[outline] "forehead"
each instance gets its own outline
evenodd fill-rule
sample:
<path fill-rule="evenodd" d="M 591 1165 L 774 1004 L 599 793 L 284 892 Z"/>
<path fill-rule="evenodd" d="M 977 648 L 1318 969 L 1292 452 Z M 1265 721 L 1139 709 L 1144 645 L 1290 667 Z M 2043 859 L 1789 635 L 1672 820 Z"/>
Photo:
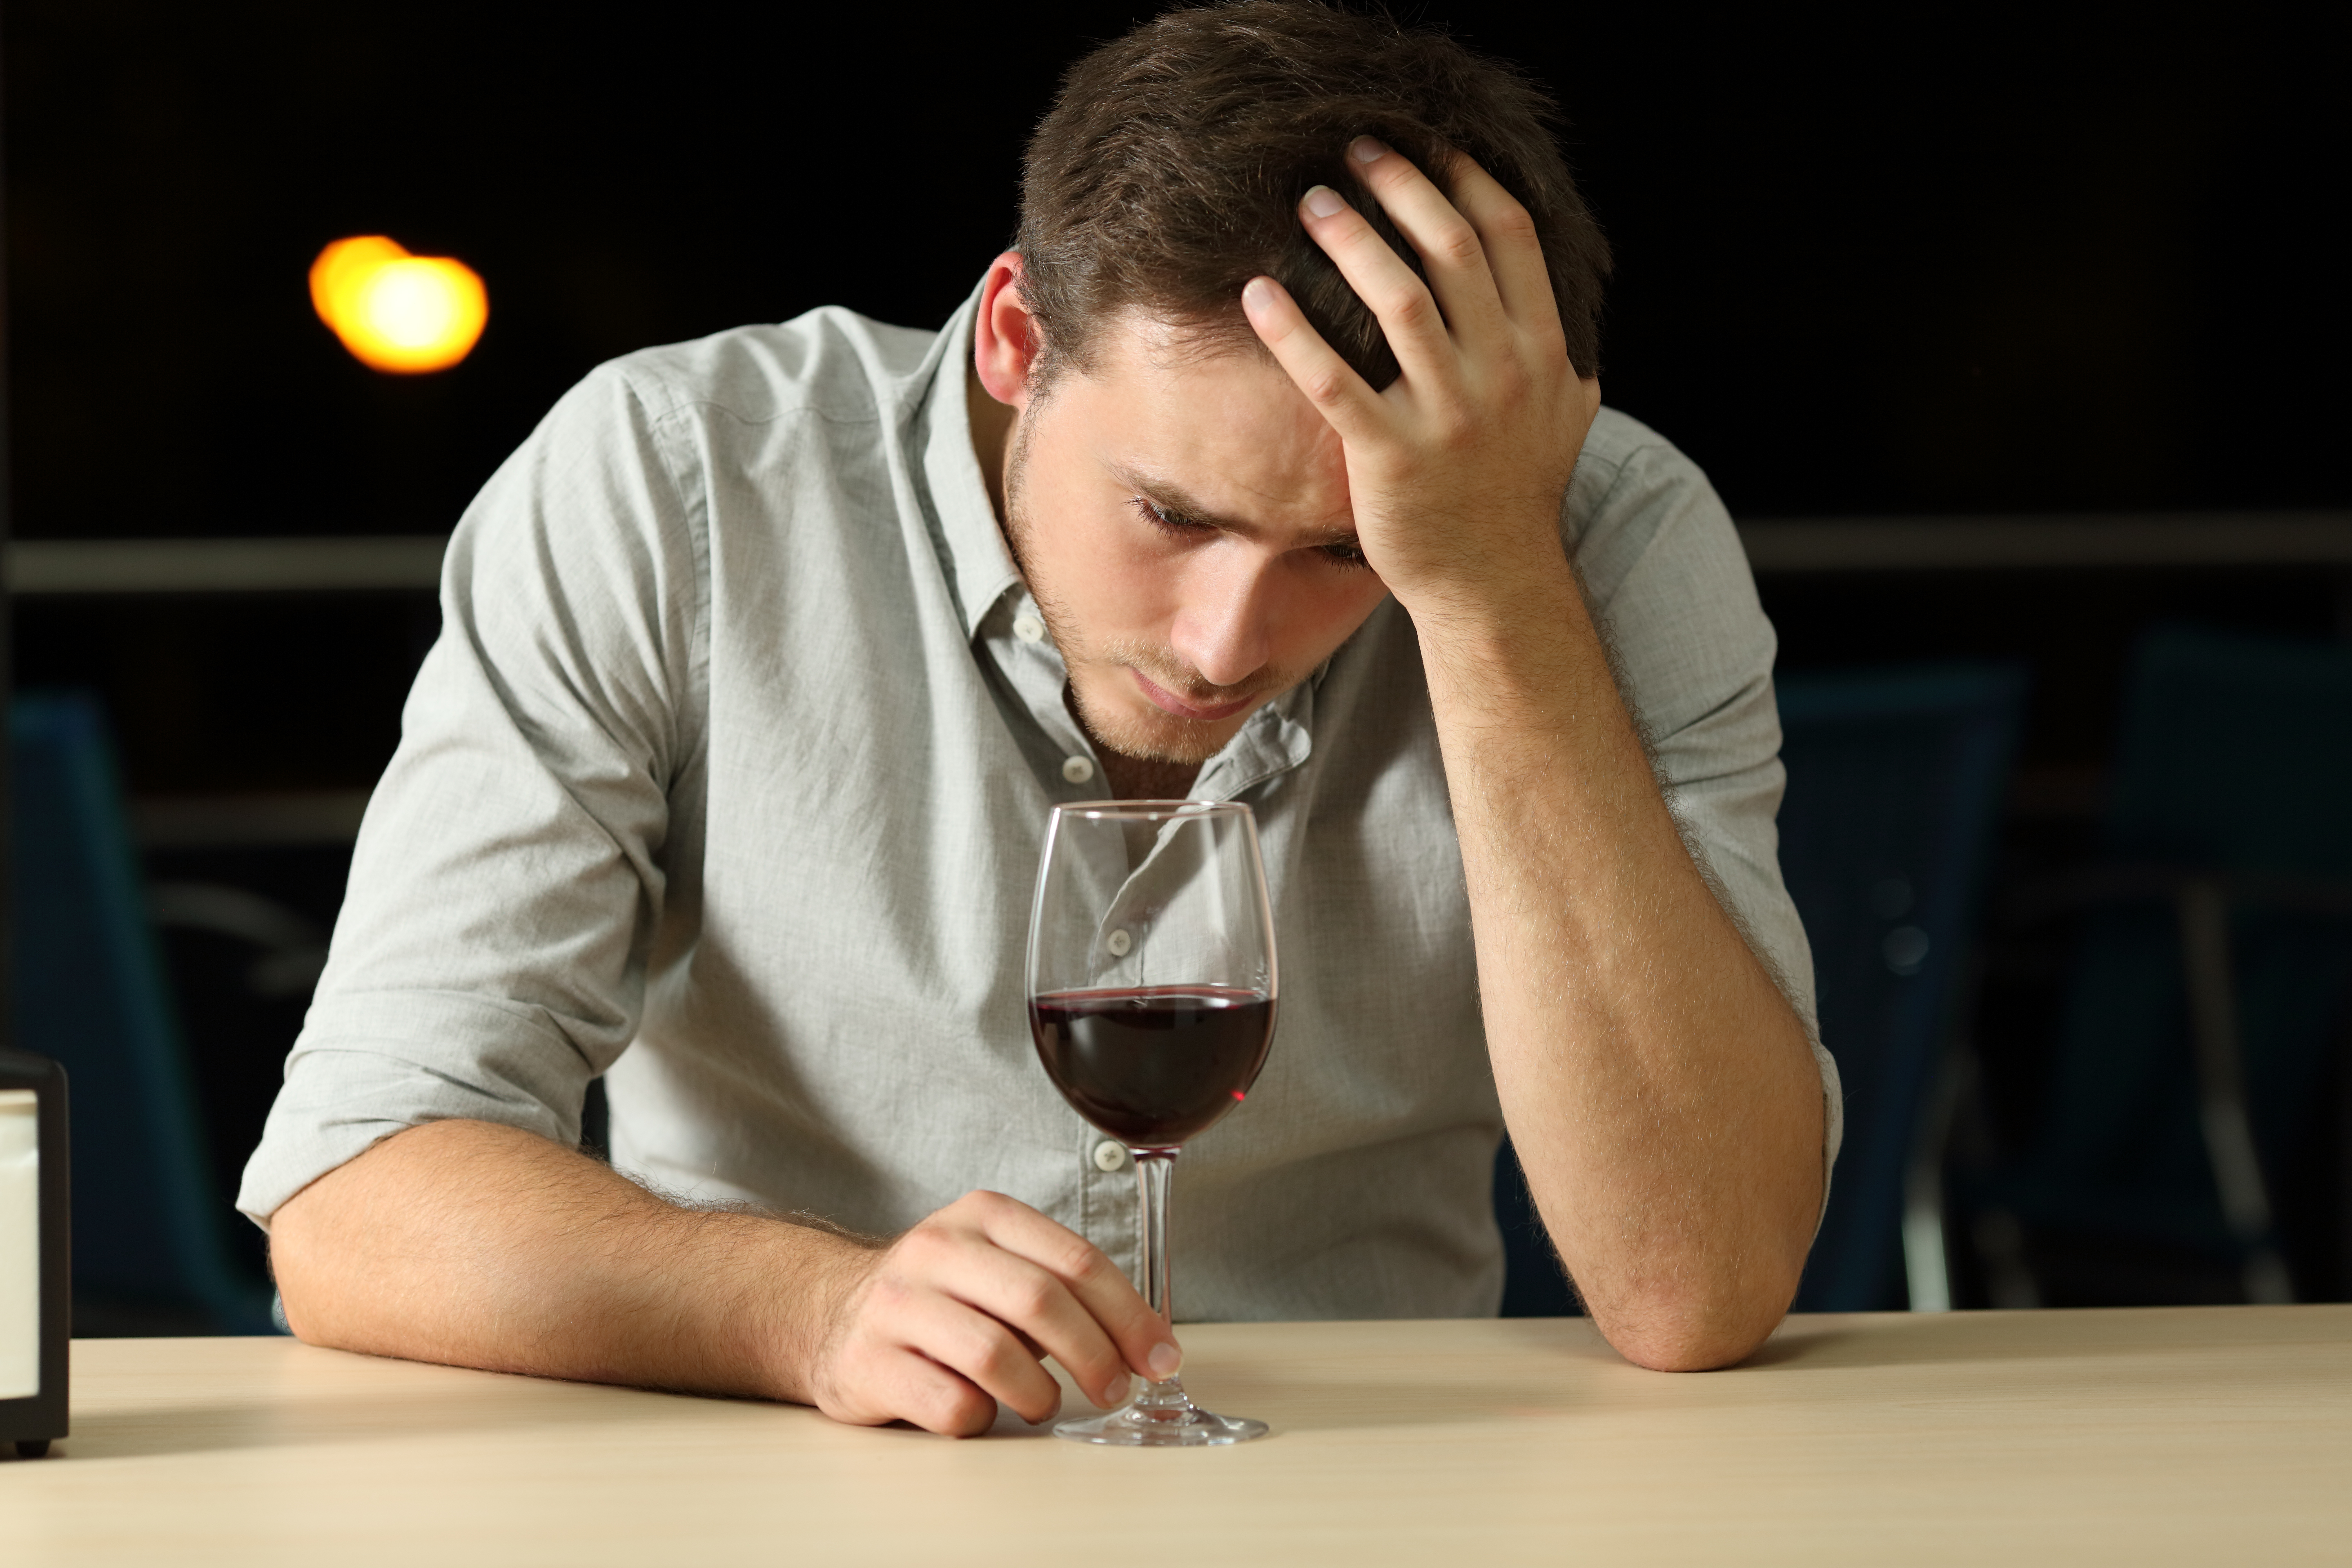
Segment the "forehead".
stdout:
<path fill-rule="evenodd" d="M 1204 338 L 1159 319 L 1129 313 L 1100 324 L 1092 336 L 1087 368 L 1069 371 L 1053 398 L 1069 397 L 1097 454 L 1109 466 L 1174 479 L 1196 495 L 1244 516 L 1274 509 L 1308 512 L 1318 520 L 1346 509 L 1345 467 L 1338 437 L 1270 356 L 1255 347 Z"/>

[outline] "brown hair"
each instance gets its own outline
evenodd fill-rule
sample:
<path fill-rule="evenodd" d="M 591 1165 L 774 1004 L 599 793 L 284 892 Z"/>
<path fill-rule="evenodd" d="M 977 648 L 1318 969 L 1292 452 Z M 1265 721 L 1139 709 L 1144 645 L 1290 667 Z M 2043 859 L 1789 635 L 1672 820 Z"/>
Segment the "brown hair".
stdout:
<path fill-rule="evenodd" d="M 1543 248 L 1573 365 L 1585 376 L 1598 373 L 1601 289 L 1610 270 L 1608 246 L 1577 191 L 1554 135 L 1558 108 L 1519 68 L 1478 56 L 1447 37 L 1310 0 L 1235 0 L 1169 11 L 1078 60 L 1026 148 L 1018 247 L 1024 258 L 1023 297 L 1043 329 L 1047 370 L 1064 360 L 1085 366 L 1091 329 L 1112 314 L 1136 308 L 1179 323 L 1219 348 L 1255 342 L 1237 303 L 1243 284 L 1262 272 L 1284 283 L 1327 341 L 1376 388 L 1399 374 L 1377 320 L 1300 226 L 1296 205 L 1313 184 L 1341 190 L 1417 272 L 1418 256 L 1349 173 L 1344 148 L 1358 134 L 1377 135 L 1445 186 L 1452 151 L 1469 154 L 1528 209 Z"/>

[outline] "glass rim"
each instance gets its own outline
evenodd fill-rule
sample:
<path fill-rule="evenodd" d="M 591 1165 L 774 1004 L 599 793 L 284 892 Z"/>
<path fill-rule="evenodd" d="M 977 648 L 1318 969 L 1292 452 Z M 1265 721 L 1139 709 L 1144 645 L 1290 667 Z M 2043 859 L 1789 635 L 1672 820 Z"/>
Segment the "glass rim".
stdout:
<path fill-rule="evenodd" d="M 1091 801 L 1056 804 L 1051 808 L 1055 818 L 1072 817 L 1093 821 L 1100 820 L 1160 822 L 1232 816 L 1247 816 L 1252 815 L 1250 806 L 1244 802 L 1158 799 Z"/>

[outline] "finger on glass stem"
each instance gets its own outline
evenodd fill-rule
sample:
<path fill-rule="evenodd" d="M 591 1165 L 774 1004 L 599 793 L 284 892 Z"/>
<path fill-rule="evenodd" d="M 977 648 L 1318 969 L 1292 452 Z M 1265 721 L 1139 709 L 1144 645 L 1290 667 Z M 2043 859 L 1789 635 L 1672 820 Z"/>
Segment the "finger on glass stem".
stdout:
<path fill-rule="evenodd" d="M 1093 1396 L 1097 1390 L 1115 1390 L 1114 1402 L 1125 1396 L 1123 1367 L 1147 1376 L 1155 1349 L 1173 1347 L 1172 1333 L 1118 1268 L 1097 1247 L 1029 1206 L 1001 1199 L 980 1205 L 987 1241 L 1003 1256 L 1002 1265 L 975 1263 L 975 1277 L 996 1294 L 982 1305 L 1038 1337 Z M 1042 1281 L 1023 1271 L 1022 1264 L 1043 1271 L 1050 1279 Z"/>

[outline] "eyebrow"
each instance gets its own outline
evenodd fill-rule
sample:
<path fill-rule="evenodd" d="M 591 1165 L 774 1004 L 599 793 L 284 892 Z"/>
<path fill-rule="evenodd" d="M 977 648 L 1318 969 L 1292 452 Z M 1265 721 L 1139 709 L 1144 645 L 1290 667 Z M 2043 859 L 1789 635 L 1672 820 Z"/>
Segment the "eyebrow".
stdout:
<path fill-rule="evenodd" d="M 1204 505 L 1176 482 L 1114 465 L 1114 473 L 1120 482 L 1181 521 L 1210 527 L 1254 539 L 1264 531 L 1260 526 L 1244 520 L 1225 516 Z M 1307 547 L 1321 548 L 1338 545 L 1355 547 L 1360 543 L 1357 532 L 1353 529 L 1331 528 L 1310 532 L 1303 542 Z"/>

